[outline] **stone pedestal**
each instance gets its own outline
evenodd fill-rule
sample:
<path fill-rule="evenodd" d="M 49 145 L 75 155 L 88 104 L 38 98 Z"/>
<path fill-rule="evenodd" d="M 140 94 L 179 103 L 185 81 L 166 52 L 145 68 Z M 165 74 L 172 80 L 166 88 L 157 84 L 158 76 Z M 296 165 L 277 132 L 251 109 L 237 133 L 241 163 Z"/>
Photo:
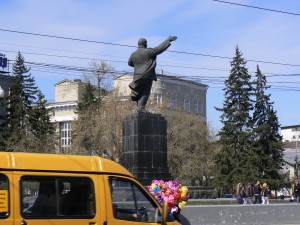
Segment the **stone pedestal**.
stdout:
<path fill-rule="evenodd" d="M 123 160 L 122 164 L 144 185 L 150 185 L 153 179 L 158 179 L 169 180 L 171 177 L 167 165 L 167 122 L 160 114 L 144 113 L 135 113 L 126 117 L 123 123 Z"/>

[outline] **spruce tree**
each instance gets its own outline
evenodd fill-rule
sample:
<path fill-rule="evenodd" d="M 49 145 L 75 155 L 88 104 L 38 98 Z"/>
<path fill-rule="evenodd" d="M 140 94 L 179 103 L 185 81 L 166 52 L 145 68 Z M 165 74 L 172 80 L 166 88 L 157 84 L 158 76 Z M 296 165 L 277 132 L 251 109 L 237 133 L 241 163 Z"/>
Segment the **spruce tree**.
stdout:
<path fill-rule="evenodd" d="M 96 88 L 89 82 L 86 83 L 84 94 L 83 92 L 81 100 L 78 102 L 78 106 L 77 109 L 78 113 L 83 112 L 94 106 L 97 102 L 97 100 L 95 94 Z"/>
<path fill-rule="evenodd" d="M 97 136 L 101 129 L 96 127 L 97 121 L 101 119 L 100 115 L 101 113 L 101 99 L 96 97 L 96 88 L 88 81 L 86 85 L 85 84 L 85 89 L 79 102 L 78 101 L 78 106 L 76 112 L 79 118 L 74 123 L 74 128 L 72 132 L 72 150 L 78 151 L 82 151 L 86 154 L 92 155 L 96 153 L 99 145 L 95 143 L 98 138 L 94 138 L 94 136 Z"/>
<path fill-rule="evenodd" d="M 256 96 L 256 103 L 254 109 L 253 117 L 254 143 L 253 148 L 256 153 L 259 157 L 259 159 L 257 162 L 257 166 L 259 170 L 259 175 L 258 179 L 262 179 L 270 184 L 274 187 L 280 186 L 281 182 L 281 178 L 278 173 L 278 170 L 282 168 L 283 164 L 283 155 L 282 138 L 279 133 L 280 125 L 277 117 L 276 112 L 273 107 L 273 102 L 270 101 L 270 94 L 264 93 L 271 87 L 267 85 L 266 77 L 261 72 L 257 65 L 255 84 Z"/>
<path fill-rule="evenodd" d="M 8 96 L 7 115 L 7 133 L 9 137 L 6 141 L 6 149 L 9 151 L 17 150 L 28 151 L 31 147 L 30 142 L 32 128 L 30 123 L 31 119 L 31 114 L 32 106 L 36 98 L 36 94 L 38 90 L 35 84 L 35 79 L 31 76 L 30 69 L 25 66 L 25 61 L 23 56 L 19 52 L 13 65 L 13 74 L 15 77 L 15 81 L 10 88 L 10 95 Z"/>
<path fill-rule="evenodd" d="M 237 46 L 236 49 L 235 56 L 231 62 L 231 69 L 229 77 L 225 81 L 225 99 L 223 103 L 223 108 L 215 108 L 219 111 L 222 112 L 221 119 L 223 126 L 219 132 L 219 137 L 220 151 L 216 154 L 215 159 L 214 182 L 218 187 L 222 187 L 228 190 L 232 190 L 238 182 L 252 181 L 253 176 L 256 172 L 255 166 L 253 168 L 254 155 L 251 149 L 251 125 L 251 111 L 253 108 L 253 89 L 250 81 L 251 77 L 246 66 L 246 62 Z"/>
<path fill-rule="evenodd" d="M 31 121 L 32 131 L 35 138 L 35 143 L 34 145 L 35 147 L 34 151 L 37 152 L 53 152 L 55 147 L 55 140 L 54 142 L 55 132 L 54 127 L 50 120 L 49 110 L 46 108 L 47 102 L 44 96 L 40 90 L 37 95 L 37 101 L 33 108 L 31 112 Z"/>
<path fill-rule="evenodd" d="M 0 151 L 4 151 L 6 150 L 5 145 L 5 139 L 6 141 L 8 137 L 7 130 L 7 118 L 6 107 L 5 100 L 4 98 L 0 98 L 0 109 L 2 109 L 0 115 Z"/>

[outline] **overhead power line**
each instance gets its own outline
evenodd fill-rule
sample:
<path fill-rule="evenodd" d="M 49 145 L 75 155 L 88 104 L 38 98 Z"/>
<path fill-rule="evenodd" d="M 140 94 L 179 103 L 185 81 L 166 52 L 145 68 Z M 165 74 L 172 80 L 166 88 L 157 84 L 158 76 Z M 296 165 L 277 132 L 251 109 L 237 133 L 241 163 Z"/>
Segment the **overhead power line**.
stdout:
<path fill-rule="evenodd" d="M 212 0 L 212 1 L 224 3 L 229 4 L 240 6 L 252 8 L 268 11 L 279 13 L 287 14 L 296 16 L 300 16 L 300 14 L 296 13 L 289 12 L 278 10 L 267 8 L 266 8 L 255 6 L 243 4 L 231 2 L 219 0 Z"/>
<path fill-rule="evenodd" d="M 70 70 L 74 72 L 91 72 L 95 71 L 91 68 L 82 67 L 65 65 L 52 64 L 46 63 L 34 62 L 30 62 L 26 61 L 27 65 L 28 64 L 32 67 L 43 67 L 54 70 L 60 69 L 61 70 Z M 177 65 L 169 64 L 163 64 L 159 63 L 158 65 L 166 67 L 181 68 L 194 69 L 198 70 L 202 70 L 219 71 L 224 72 L 231 71 L 228 69 L 208 68 L 206 67 L 194 65 L 187 64 L 187 65 L 183 64 L 183 66 L 176 64 Z M 299 77 L 300 75 L 300 74 L 283 74 L 273 73 L 267 72 L 269 73 L 265 73 L 267 77 Z M 92 59 L 90 58 L 77 57 L 69 56 L 57 55 L 53 55 L 38 53 L 32 53 L 24 52 L 27 54 L 40 55 L 45 56 L 73 58 L 76 59 Z M 225 79 L 227 77 L 221 76 L 223 77 L 202 76 L 200 77 L 207 78 L 221 78 Z M 128 62 L 122 61 L 106 60 L 105 61 L 126 63 Z M 0 48 L 0 51 L 5 52 L 12 52 L 17 53 L 16 51 L 2 50 Z M 200 76 L 190 76 L 188 77 L 195 78 Z M 126 71 L 117 71 L 120 73 L 124 73 Z M 13 64 L 14 60 L 8 60 Z M 177 76 L 181 78 L 182 75 Z M 249 72 L 252 73 L 256 73 L 254 72 Z M 98 59 L 93 59 L 96 60 Z"/>
<path fill-rule="evenodd" d="M 1 29 L 0 27 L 0 31 L 2 31 L 16 33 L 30 35 L 45 37 L 61 39 L 76 41 L 87 42 L 101 44 L 113 45 L 117 46 L 126 47 L 132 47 L 136 48 L 136 46 L 127 45 L 121 44 L 112 43 L 108 42 L 97 41 L 84 39 L 75 38 L 52 35 L 44 34 L 35 33 L 20 31 L 11 30 L 5 29 Z"/>
<path fill-rule="evenodd" d="M 61 71 L 66 71 L 70 72 L 70 71 L 78 73 L 79 72 L 92 72 L 96 71 L 91 68 L 80 67 L 63 65 L 53 64 L 44 63 L 38 62 L 25 62 L 25 64 L 30 65 L 31 68 L 36 71 L 54 73 L 64 74 L 69 76 L 76 77 L 81 77 L 81 75 L 77 74 L 69 74 L 65 72 L 58 72 Z M 198 75 L 200 76 L 173 76 L 180 79 L 185 79 L 200 82 L 204 82 L 208 84 L 224 84 L 224 79 L 226 79 L 226 77 L 221 76 L 217 77 L 213 76 L 202 76 Z M 275 84 L 278 84 L 292 83 L 294 84 L 299 82 L 283 82 L 277 81 L 279 82 L 268 82 L 271 83 L 276 83 L 274 84 L 276 85 L 271 85 L 271 89 L 273 90 L 282 91 L 300 91 L 300 87 L 286 86 L 281 86 Z M 122 74 L 128 73 L 130 72 L 120 71 L 115 71 L 111 74 L 117 75 L 117 74 L 121 75 Z M 300 74 L 289 74 L 292 76 L 300 76 Z"/>
<path fill-rule="evenodd" d="M 121 44 L 114 43 L 108 42 L 98 41 L 83 39 L 67 37 L 52 35 L 27 32 L 12 30 L 4 29 L 0 28 L 0 31 L 7 32 L 17 33 L 21 34 L 39 36 L 53 38 L 64 39 L 68 40 L 85 42 L 101 44 L 111 45 L 123 47 L 137 48 L 136 46 Z M 215 55 L 199 53 L 190 52 L 182 51 L 166 50 L 166 51 L 174 53 L 182 54 L 199 56 L 216 58 L 227 59 L 232 59 L 233 57 Z M 293 64 L 277 62 L 259 60 L 247 59 L 246 60 L 250 62 L 261 63 L 279 65 L 287 66 L 300 67 L 300 65 L 298 64 Z"/>
<path fill-rule="evenodd" d="M 215 71 L 226 72 L 230 71 L 230 69 L 214 68 L 207 67 L 190 64 L 182 64 L 182 65 L 179 63 L 169 62 L 174 64 L 168 64 L 160 63 L 158 64 L 159 66 L 175 68 L 182 68 L 189 69 L 202 70 Z M 22 52 L 22 53 L 31 55 L 35 55 L 51 57 L 66 58 L 74 59 L 87 60 L 101 60 L 103 59 L 91 58 L 84 57 L 70 56 L 63 55 L 49 54 L 40 53 L 26 52 Z M 267 77 L 284 76 L 299 76 L 299 74 L 289 74 L 265 73 L 263 74 L 268 74 Z M 127 64 L 127 61 L 113 60 L 109 60 L 111 59 L 107 60 L 102 60 L 104 61 L 116 63 L 122 63 Z M 17 51 L 6 50 L 0 49 L 1 52 L 5 52 L 18 53 Z M 252 72 L 248 72 L 252 74 L 256 72 L 254 71 Z M 10 60 L 8 61 L 12 61 L 14 60 Z"/>

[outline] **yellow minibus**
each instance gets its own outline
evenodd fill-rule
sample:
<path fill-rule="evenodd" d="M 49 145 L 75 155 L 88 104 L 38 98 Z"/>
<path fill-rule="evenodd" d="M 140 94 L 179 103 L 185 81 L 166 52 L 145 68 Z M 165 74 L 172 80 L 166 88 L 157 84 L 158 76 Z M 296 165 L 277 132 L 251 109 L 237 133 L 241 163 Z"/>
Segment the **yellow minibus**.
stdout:
<path fill-rule="evenodd" d="M 159 204 L 147 190 L 123 167 L 117 163 L 97 156 L 83 156 L 48 154 L 26 153 L 0 152 L 0 225 L 119 225 L 117 224 L 129 225 L 148 224 L 146 225 L 163 224 L 174 225 L 179 223 L 174 219 L 169 217 Z"/>

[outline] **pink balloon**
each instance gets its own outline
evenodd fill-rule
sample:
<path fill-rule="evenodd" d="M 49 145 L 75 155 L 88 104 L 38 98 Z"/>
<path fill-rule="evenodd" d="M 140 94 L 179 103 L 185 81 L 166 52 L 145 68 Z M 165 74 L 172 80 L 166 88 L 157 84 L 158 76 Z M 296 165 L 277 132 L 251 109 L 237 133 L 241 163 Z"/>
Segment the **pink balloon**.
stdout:
<path fill-rule="evenodd" d="M 168 203 L 169 201 L 169 197 L 166 196 L 163 198 L 164 202 Z"/>
<path fill-rule="evenodd" d="M 174 199 L 173 195 L 170 195 L 169 198 L 169 202 L 170 204 L 174 204 Z"/>

